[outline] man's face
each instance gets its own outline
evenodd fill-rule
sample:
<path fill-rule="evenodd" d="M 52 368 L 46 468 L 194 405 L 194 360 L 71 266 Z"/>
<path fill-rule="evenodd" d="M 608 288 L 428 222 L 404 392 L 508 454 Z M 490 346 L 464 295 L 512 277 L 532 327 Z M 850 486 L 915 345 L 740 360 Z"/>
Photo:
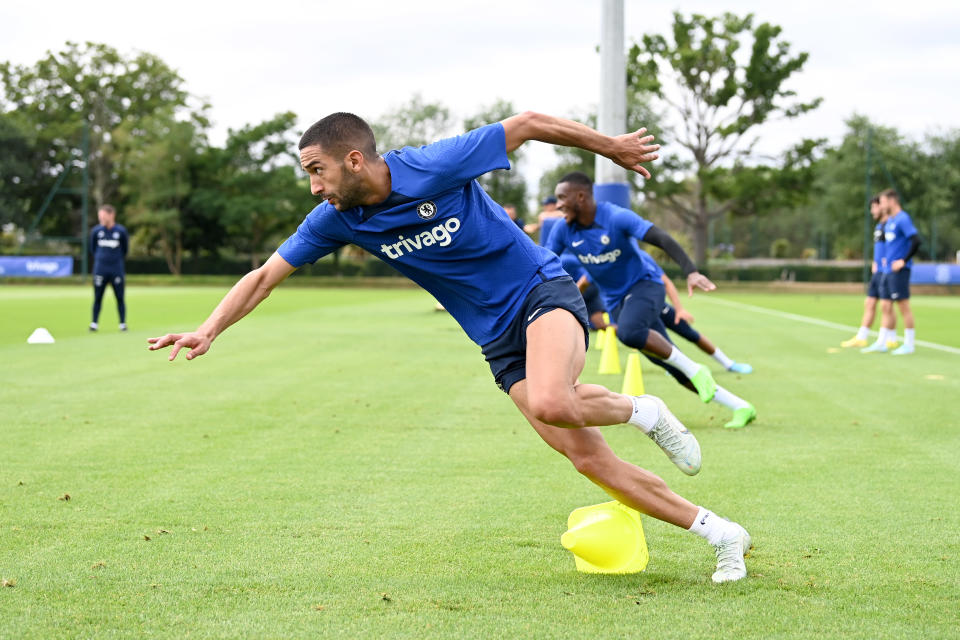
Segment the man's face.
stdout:
<path fill-rule="evenodd" d="M 568 182 L 561 182 L 555 189 L 555 195 L 557 199 L 556 209 L 562 213 L 567 224 L 571 224 L 580 215 L 583 210 L 586 197 L 583 189 Z"/>
<path fill-rule="evenodd" d="M 873 219 L 875 221 L 879 220 L 882 215 L 882 210 L 880 202 L 871 202 L 870 207 L 870 212 Z"/>
<path fill-rule="evenodd" d="M 115 223 L 115 212 L 110 212 L 103 209 L 99 209 L 98 212 L 98 220 L 100 224 L 106 227 L 112 227 Z"/>
<path fill-rule="evenodd" d="M 343 159 L 336 159 L 324 152 L 319 145 L 307 146 L 300 151 L 301 165 L 308 175 L 312 194 L 323 197 L 340 212 L 361 205 L 367 194 L 363 182 L 359 176 L 347 166 Z"/>
<path fill-rule="evenodd" d="M 897 213 L 899 209 L 899 204 L 896 199 L 886 196 L 880 196 L 880 204 L 882 212 L 887 216 L 891 216 Z"/>

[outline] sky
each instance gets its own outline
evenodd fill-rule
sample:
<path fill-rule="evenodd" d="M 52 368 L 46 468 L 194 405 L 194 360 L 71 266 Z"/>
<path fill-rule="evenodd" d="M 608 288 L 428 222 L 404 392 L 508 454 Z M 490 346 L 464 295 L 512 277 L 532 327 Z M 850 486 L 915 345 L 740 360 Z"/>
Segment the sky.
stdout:
<path fill-rule="evenodd" d="M 60 51 L 66 41 L 106 43 L 127 56 L 141 50 L 155 54 L 180 73 L 188 91 L 212 104 L 212 142 L 222 143 L 228 129 L 258 123 L 284 110 L 297 112 L 303 128 L 332 111 L 352 111 L 370 120 L 410 101 L 414 94 L 449 107 L 459 121 L 502 98 L 517 107 L 563 116 L 594 110 L 599 100 L 600 0 L 453 0 L 275 1 L 167 0 L 161 4 L 113 0 L 0 2 L 0 60 L 31 66 L 49 50 Z M 857 112 L 913 138 L 960 127 L 960 4 L 954 0 L 877 1 L 873 4 L 816 0 L 798 4 L 744 0 L 659 2 L 624 0 L 626 46 L 646 33 L 669 34 L 673 11 L 714 15 L 728 11 L 781 26 L 792 52 L 809 52 L 807 66 L 787 84 L 804 100 L 823 97 L 820 109 L 796 119 L 764 125 L 760 148 L 774 154 L 802 137 L 825 137 L 836 143 L 844 134 L 844 120 Z M 543 144 L 528 150 L 528 172 L 549 166 L 554 155 Z"/>

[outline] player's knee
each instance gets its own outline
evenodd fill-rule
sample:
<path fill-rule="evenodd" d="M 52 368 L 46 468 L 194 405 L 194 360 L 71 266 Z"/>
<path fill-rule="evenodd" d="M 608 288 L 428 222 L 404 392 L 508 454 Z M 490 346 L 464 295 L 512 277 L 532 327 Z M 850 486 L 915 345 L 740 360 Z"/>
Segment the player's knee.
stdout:
<path fill-rule="evenodd" d="M 540 394 L 532 394 L 529 398 L 529 409 L 537 420 L 550 425 L 566 427 L 580 427 L 585 426 L 582 415 L 576 406 L 569 394 L 553 393 L 542 393 Z"/>
<path fill-rule="evenodd" d="M 604 475 L 610 468 L 610 462 L 605 454 L 592 450 L 577 450 L 565 452 L 568 458 L 579 473 L 592 480 L 602 480 Z"/>
<path fill-rule="evenodd" d="M 644 347 L 647 340 L 649 329 L 646 325 L 634 325 L 622 326 L 617 327 L 617 335 L 622 342 L 627 345 L 634 348 L 640 349 Z"/>

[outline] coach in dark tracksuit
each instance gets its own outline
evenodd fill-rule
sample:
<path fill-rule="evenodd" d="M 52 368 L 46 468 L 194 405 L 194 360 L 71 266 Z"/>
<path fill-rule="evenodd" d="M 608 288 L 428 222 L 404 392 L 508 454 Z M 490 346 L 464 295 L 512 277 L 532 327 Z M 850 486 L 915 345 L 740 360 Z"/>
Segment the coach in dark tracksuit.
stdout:
<path fill-rule="evenodd" d="M 119 329 L 126 332 L 124 292 L 125 271 L 124 260 L 128 250 L 129 241 L 127 231 L 122 225 L 116 224 L 116 209 L 110 205 L 103 205 L 98 211 L 99 224 L 91 230 L 89 247 L 94 257 L 94 299 L 92 319 L 89 331 L 97 331 L 100 311 L 104 292 L 108 282 L 112 287 L 116 298 L 120 322 Z"/>

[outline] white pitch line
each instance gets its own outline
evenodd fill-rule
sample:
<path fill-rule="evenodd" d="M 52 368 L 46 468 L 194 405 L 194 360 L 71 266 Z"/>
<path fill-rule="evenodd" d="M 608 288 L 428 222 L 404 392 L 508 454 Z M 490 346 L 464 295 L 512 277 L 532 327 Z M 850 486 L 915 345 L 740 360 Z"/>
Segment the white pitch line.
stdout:
<path fill-rule="evenodd" d="M 859 328 L 792 313 L 775 310 L 757 306 L 708 296 L 700 296 L 700 299 L 719 304 L 746 309 L 756 312 L 806 323 L 852 332 L 856 332 Z M 960 356 L 960 349 L 953 347 L 916 339 L 916 345 L 942 351 Z M 876 331 L 871 331 L 870 335 L 878 335 Z"/>

